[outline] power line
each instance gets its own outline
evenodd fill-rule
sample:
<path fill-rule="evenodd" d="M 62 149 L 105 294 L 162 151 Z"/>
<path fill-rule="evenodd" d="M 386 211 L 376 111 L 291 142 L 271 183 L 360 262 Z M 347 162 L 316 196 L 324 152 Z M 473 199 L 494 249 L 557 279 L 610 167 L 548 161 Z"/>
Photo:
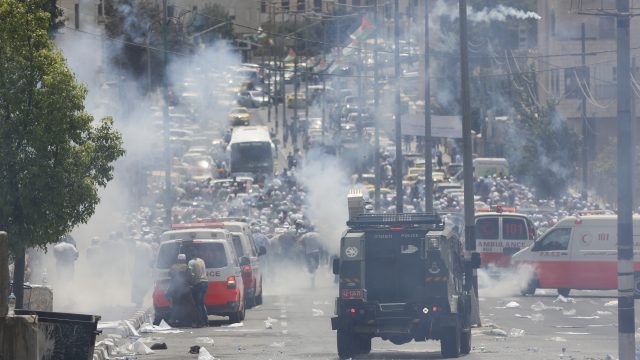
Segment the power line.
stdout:
<path fill-rule="evenodd" d="M 572 69 L 576 66 L 567 66 L 565 67 L 551 67 L 547 69 L 516 71 L 511 71 L 499 74 L 483 74 L 471 75 L 472 78 L 488 78 L 503 77 L 515 75 L 536 74 L 549 72 L 559 70 Z M 65 28 L 81 33 L 99 38 L 102 38 L 111 41 L 116 42 L 160 52 L 164 51 L 163 49 L 144 44 L 124 40 L 112 37 L 107 35 L 94 33 L 88 31 L 72 28 L 74 27 L 65 26 Z M 373 75 L 360 75 L 338 74 L 330 74 L 326 73 L 322 76 L 328 76 L 344 78 L 366 78 L 373 79 Z M 615 59 L 597 62 L 585 65 L 588 67 L 596 65 L 615 63 Z M 194 56 L 192 54 L 182 53 L 177 51 L 167 50 L 167 53 L 184 57 Z M 442 75 L 438 76 L 430 76 L 429 78 L 433 80 L 444 79 L 448 79 L 449 77 Z M 314 72 L 304 71 L 300 74 L 315 74 Z M 284 69 L 285 72 L 292 72 L 294 70 Z M 267 66 L 261 65 L 262 68 Z"/>

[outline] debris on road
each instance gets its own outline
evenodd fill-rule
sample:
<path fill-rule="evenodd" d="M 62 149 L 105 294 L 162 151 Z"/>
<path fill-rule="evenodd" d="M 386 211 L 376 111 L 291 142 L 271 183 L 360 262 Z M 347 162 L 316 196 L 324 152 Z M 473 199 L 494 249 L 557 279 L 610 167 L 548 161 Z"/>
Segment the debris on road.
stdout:
<path fill-rule="evenodd" d="M 541 314 L 541 313 L 531 314 L 531 320 L 534 321 L 540 321 L 544 320 L 544 315 Z"/>
<path fill-rule="evenodd" d="M 499 329 L 495 328 L 497 329 L 492 329 L 484 332 L 485 335 L 497 336 L 501 337 L 505 337 L 507 336 L 507 332 L 501 329 Z"/>
<path fill-rule="evenodd" d="M 521 337 L 525 335 L 525 330 L 516 328 L 512 328 L 509 332 L 509 337 Z"/>
<path fill-rule="evenodd" d="M 150 349 L 153 350 L 167 350 L 168 348 L 166 344 L 167 343 L 162 342 L 160 343 L 155 343 L 150 346 Z"/>
<path fill-rule="evenodd" d="M 212 338 L 208 337 L 197 337 L 194 341 L 198 344 L 211 345 L 213 346 L 214 345 L 214 341 Z"/>
<path fill-rule="evenodd" d="M 322 310 L 313 308 L 312 311 L 314 317 L 324 316 L 324 312 Z"/>
<path fill-rule="evenodd" d="M 225 327 L 230 328 L 243 327 L 244 325 L 244 323 L 242 322 L 238 323 L 231 324 L 224 326 Z"/>
<path fill-rule="evenodd" d="M 618 301 L 616 300 L 612 300 L 604 304 L 605 307 L 616 307 L 618 305 Z"/>
<path fill-rule="evenodd" d="M 180 330 L 174 329 L 163 320 L 162 320 L 160 324 L 158 325 L 154 325 L 147 323 L 143 324 L 140 329 L 138 333 L 160 333 L 164 334 L 175 333 L 181 333 L 184 331 Z"/>
<path fill-rule="evenodd" d="M 139 340 L 133 344 L 133 349 L 136 355 L 145 355 L 152 354 L 155 352 L 150 348 L 143 342 Z"/>
<path fill-rule="evenodd" d="M 508 303 L 505 306 L 505 308 L 519 308 L 520 306 L 520 304 L 519 303 L 515 301 L 512 301 Z"/>
<path fill-rule="evenodd" d="M 574 298 L 569 297 L 565 297 L 561 295 L 557 295 L 559 296 L 553 301 L 554 303 L 558 302 L 567 303 L 574 303 L 576 302 Z"/>
<path fill-rule="evenodd" d="M 215 360 L 215 357 L 212 355 L 210 353 L 206 348 L 202 347 L 199 350 L 198 356 L 198 360 Z"/>
<path fill-rule="evenodd" d="M 551 337 L 546 340 L 558 342 L 567 342 L 567 339 L 563 338 L 564 337 L 555 336 L 553 337 Z"/>
<path fill-rule="evenodd" d="M 571 309 L 563 311 L 563 315 L 568 316 L 572 316 L 576 314 L 576 310 L 574 309 Z"/>
<path fill-rule="evenodd" d="M 530 306 L 531 309 L 538 312 L 546 310 L 554 310 L 559 311 L 563 310 L 563 308 L 558 306 L 548 306 L 543 303 L 540 301 L 538 301 Z"/>

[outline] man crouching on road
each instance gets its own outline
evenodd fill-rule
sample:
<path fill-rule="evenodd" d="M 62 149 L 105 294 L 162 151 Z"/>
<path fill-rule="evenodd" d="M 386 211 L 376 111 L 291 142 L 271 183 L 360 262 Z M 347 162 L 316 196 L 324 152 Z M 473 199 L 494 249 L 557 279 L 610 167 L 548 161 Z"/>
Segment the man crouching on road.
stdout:
<path fill-rule="evenodd" d="M 206 273 L 206 266 L 204 261 L 200 258 L 192 254 L 188 265 L 193 275 L 194 284 L 192 288 L 192 296 L 195 302 L 196 316 L 194 327 L 203 327 L 208 326 L 208 318 L 207 309 L 204 302 L 206 293 L 208 288 L 208 281 Z"/>

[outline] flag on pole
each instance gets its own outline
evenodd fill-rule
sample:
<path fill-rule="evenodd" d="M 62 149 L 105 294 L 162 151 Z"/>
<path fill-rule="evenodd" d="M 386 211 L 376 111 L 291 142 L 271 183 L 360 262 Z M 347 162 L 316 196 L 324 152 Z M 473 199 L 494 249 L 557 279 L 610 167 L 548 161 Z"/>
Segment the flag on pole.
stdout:
<path fill-rule="evenodd" d="M 287 62 L 294 62 L 296 57 L 296 54 L 294 50 L 293 49 L 289 49 L 288 54 L 285 58 L 284 61 Z"/>
<path fill-rule="evenodd" d="M 357 41 L 354 39 L 353 39 L 349 46 L 343 48 L 341 53 L 342 53 L 343 56 L 347 57 L 355 53 L 356 48 L 357 50 L 358 45 Z"/>
<path fill-rule="evenodd" d="M 357 42 L 361 42 L 364 41 L 375 29 L 375 25 L 371 24 L 363 15 L 361 25 L 350 35 L 351 39 L 352 39 Z"/>

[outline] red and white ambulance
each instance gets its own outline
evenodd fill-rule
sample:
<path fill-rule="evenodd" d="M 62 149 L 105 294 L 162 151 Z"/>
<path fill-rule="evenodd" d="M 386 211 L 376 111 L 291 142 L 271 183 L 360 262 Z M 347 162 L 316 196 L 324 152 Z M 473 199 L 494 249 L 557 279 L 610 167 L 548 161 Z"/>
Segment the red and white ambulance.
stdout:
<path fill-rule="evenodd" d="M 584 216 L 572 216 L 564 218 L 546 232 L 532 245 L 513 255 L 512 260 L 515 266 L 527 264 L 533 266 L 534 276 L 522 291 L 522 295 L 531 295 L 535 293 L 536 288 L 553 288 L 558 289 L 558 293 L 564 296 L 568 295 L 571 289 L 592 290 L 608 290 L 617 289 L 617 215 L 586 215 Z M 640 249 L 640 216 L 633 216 L 634 253 L 638 253 Z M 640 262 L 634 262 L 634 271 L 640 271 Z"/>
<path fill-rule="evenodd" d="M 169 285 L 169 270 L 177 261 L 178 254 L 195 255 L 205 261 L 208 283 L 208 289 L 205 296 L 205 305 L 209 315 L 228 316 L 231 323 L 241 322 L 245 315 L 245 308 L 244 289 L 240 261 L 233 247 L 230 233 L 226 230 L 221 228 L 215 229 L 213 224 L 204 224 L 184 226 L 179 230 L 173 230 L 165 232 L 162 237 L 163 241 L 160 246 L 154 270 L 155 284 L 153 295 L 153 301 L 155 313 L 154 323 L 160 323 L 161 319 L 171 319 L 171 304 L 165 295 Z"/>
<path fill-rule="evenodd" d="M 533 223 L 526 215 L 515 212 L 516 208 L 508 208 L 498 206 L 488 209 L 476 209 L 476 248 L 481 258 L 481 265 L 486 268 L 492 265 L 499 267 L 506 267 L 510 266 L 511 260 L 511 256 L 522 249 L 532 244 L 535 239 L 536 231 Z"/>

